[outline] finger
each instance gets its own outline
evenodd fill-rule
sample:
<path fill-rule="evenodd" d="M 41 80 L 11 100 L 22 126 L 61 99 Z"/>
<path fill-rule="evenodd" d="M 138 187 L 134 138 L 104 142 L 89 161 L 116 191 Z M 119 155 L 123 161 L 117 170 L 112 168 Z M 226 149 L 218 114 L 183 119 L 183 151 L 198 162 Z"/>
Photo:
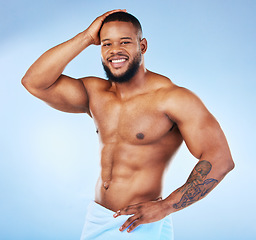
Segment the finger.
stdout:
<path fill-rule="evenodd" d="M 106 12 L 109 13 L 111 13 L 109 14 L 116 12 L 127 12 L 127 10 L 125 9 L 115 9 L 110 11 Z"/>
<path fill-rule="evenodd" d="M 118 211 L 114 213 L 113 217 L 115 218 L 119 216 L 120 216 L 120 214 L 121 210 L 118 210 Z"/>
<path fill-rule="evenodd" d="M 141 224 L 142 224 L 141 218 L 133 222 L 129 228 L 128 227 L 127 232 L 131 232 L 132 231 Z"/>
<path fill-rule="evenodd" d="M 121 231 L 125 230 L 130 225 L 135 221 L 139 219 L 141 217 L 138 215 L 134 215 L 130 217 L 126 220 L 126 222 L 118 229 Z"/>
<path fill-rule="evenodd" d="M 141 206 L 137 206 L 134 205 L 130 206 L 129 206 L 125 208 L 119 210 L 112 216 L 117 217 L 121 215 L 130 215 L 135 214 L 139 211 L 140 207 Z"/>
<path fill-rule="evenodd" d="M 121 215 L 131 215 L 137 213 L 136 209 L 128 208 L 120 210 L 119 210 L 112 216 L 116 218 L 117 217 Z"/>
<path fill-rule="evenodd" d="M 105 13 L 104 16 L 106 17 L 111 14 L 117 12 L 127 12 L 126 9 L 114 9 L 116 10 L 112 10 Z"/>

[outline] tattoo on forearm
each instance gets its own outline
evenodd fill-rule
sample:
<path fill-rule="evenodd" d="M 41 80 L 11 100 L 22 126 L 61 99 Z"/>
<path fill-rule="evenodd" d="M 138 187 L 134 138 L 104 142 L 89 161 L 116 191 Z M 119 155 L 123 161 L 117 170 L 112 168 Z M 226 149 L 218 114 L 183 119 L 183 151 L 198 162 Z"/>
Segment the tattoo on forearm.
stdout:
<path fill-rule="evenodd" d="M 192 204 L 202 198 L 211 191 L 214 186 L 218 182 L 217 180 L 212 178 L 206 179 L 207 176 L 211 170 L 212 166 L 210 162 L 203 160 L 198 163 L 193 170 L 188 179 L 187 182 L 181 190 L 181 192 L 185 192 L 178 203 L 176 203 L 172 206 L 176 209 L 183 208 Z"/>

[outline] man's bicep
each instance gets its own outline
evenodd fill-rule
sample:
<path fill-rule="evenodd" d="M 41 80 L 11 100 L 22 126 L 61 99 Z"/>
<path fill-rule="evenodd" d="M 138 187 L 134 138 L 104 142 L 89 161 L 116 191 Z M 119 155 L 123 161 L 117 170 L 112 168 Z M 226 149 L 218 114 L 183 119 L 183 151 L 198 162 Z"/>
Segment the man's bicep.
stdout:
<path fill-rule="evenodd" d="M 225 142 L 225 137 L 217 121 L 213 116 L 208 110 L 199 98 L 193 93 L 186 89 L 179 88 L 174 94 L 174 97 L 169 105 L 170 106 L 169 110 L 170 116 L 176 123 L 189 150 L 195 157 L 199 159 L 204 152 L 214 151 L 214 149 L 219 149 L 219 146 Z"/>
<path fill-rule="evenodd" d="M 49 105 L 54 108 L 58 110 L 66 112 L 79 113 L 89 113 L 88 96 L 84 85 L 82 80 L 73 78 L 63 75 L 61 75 L 55 83 L 47 89 L 38 93 L 37 92 L 37 97 L 44 101 Z"/>
<path fill-rule="evenodd" d="M 220 126 L 216 120 L 208 111 L 203 114 L 195 114 L 195 116 L 188 121 L 186 119 L 182 122 L 178 124 L 181 133 L 187 146 L 192 155 L 199 159 L 204 155 L 205 157 L 209 152 L 211 156 L 216 153 L 222 148 L 225 140 L 225 137 L 220 127 Z"/>

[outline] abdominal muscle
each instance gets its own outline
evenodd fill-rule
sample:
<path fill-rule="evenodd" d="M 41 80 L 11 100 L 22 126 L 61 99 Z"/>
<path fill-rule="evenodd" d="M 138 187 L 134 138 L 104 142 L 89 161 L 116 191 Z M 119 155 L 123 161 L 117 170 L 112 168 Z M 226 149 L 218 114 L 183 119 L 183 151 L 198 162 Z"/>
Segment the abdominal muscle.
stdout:
<path fill-rule="evenodd" d="M 155 200 L 161 196 L 163 175 L 170 158 L 177 149 L 168 148 L 168 152 L 163 146 L 159 145 L 154 146 L 150 145 L 134 145 L 124 144 L 114 144 L 106 145 L 102 148 L 101 165 L 101 174 L 97 182 L 96 187 L 95 201 L 105 207 L 111 210 L 116 211 L 129 205 L 130 205 L 142 202 Z"/>

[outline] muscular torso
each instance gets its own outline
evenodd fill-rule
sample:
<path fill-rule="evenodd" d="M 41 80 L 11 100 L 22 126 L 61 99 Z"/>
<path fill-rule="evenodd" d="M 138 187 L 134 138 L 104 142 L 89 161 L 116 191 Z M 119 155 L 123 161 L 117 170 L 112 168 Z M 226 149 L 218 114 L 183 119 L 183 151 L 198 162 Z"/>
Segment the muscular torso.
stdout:
<path fill-rule="evenodd" d="M 125 99 L 120 98 L 117 94 L 114 87 L 108 81 L 100 80 L 93 83 L 88 83 L 86 87 L 88 92 L 90 112 L 94 120 L 100 140 L 101 166 L 101 172 L 96 187 L 95 201 L 107 208 L 115 211 L 128 205 L 140 202 L 154 200 L 161 195 L 163 174 L 172 157 L 182 142 L 182 137 L 177 127 L 166 114 L 162 106 L 162 92 L 166 88 L 174 87 L 170 81 L 151 74 L 151 79 L 155 77 L 159 84 L 153 84 L 152 88 L 150 89 Z"/>

